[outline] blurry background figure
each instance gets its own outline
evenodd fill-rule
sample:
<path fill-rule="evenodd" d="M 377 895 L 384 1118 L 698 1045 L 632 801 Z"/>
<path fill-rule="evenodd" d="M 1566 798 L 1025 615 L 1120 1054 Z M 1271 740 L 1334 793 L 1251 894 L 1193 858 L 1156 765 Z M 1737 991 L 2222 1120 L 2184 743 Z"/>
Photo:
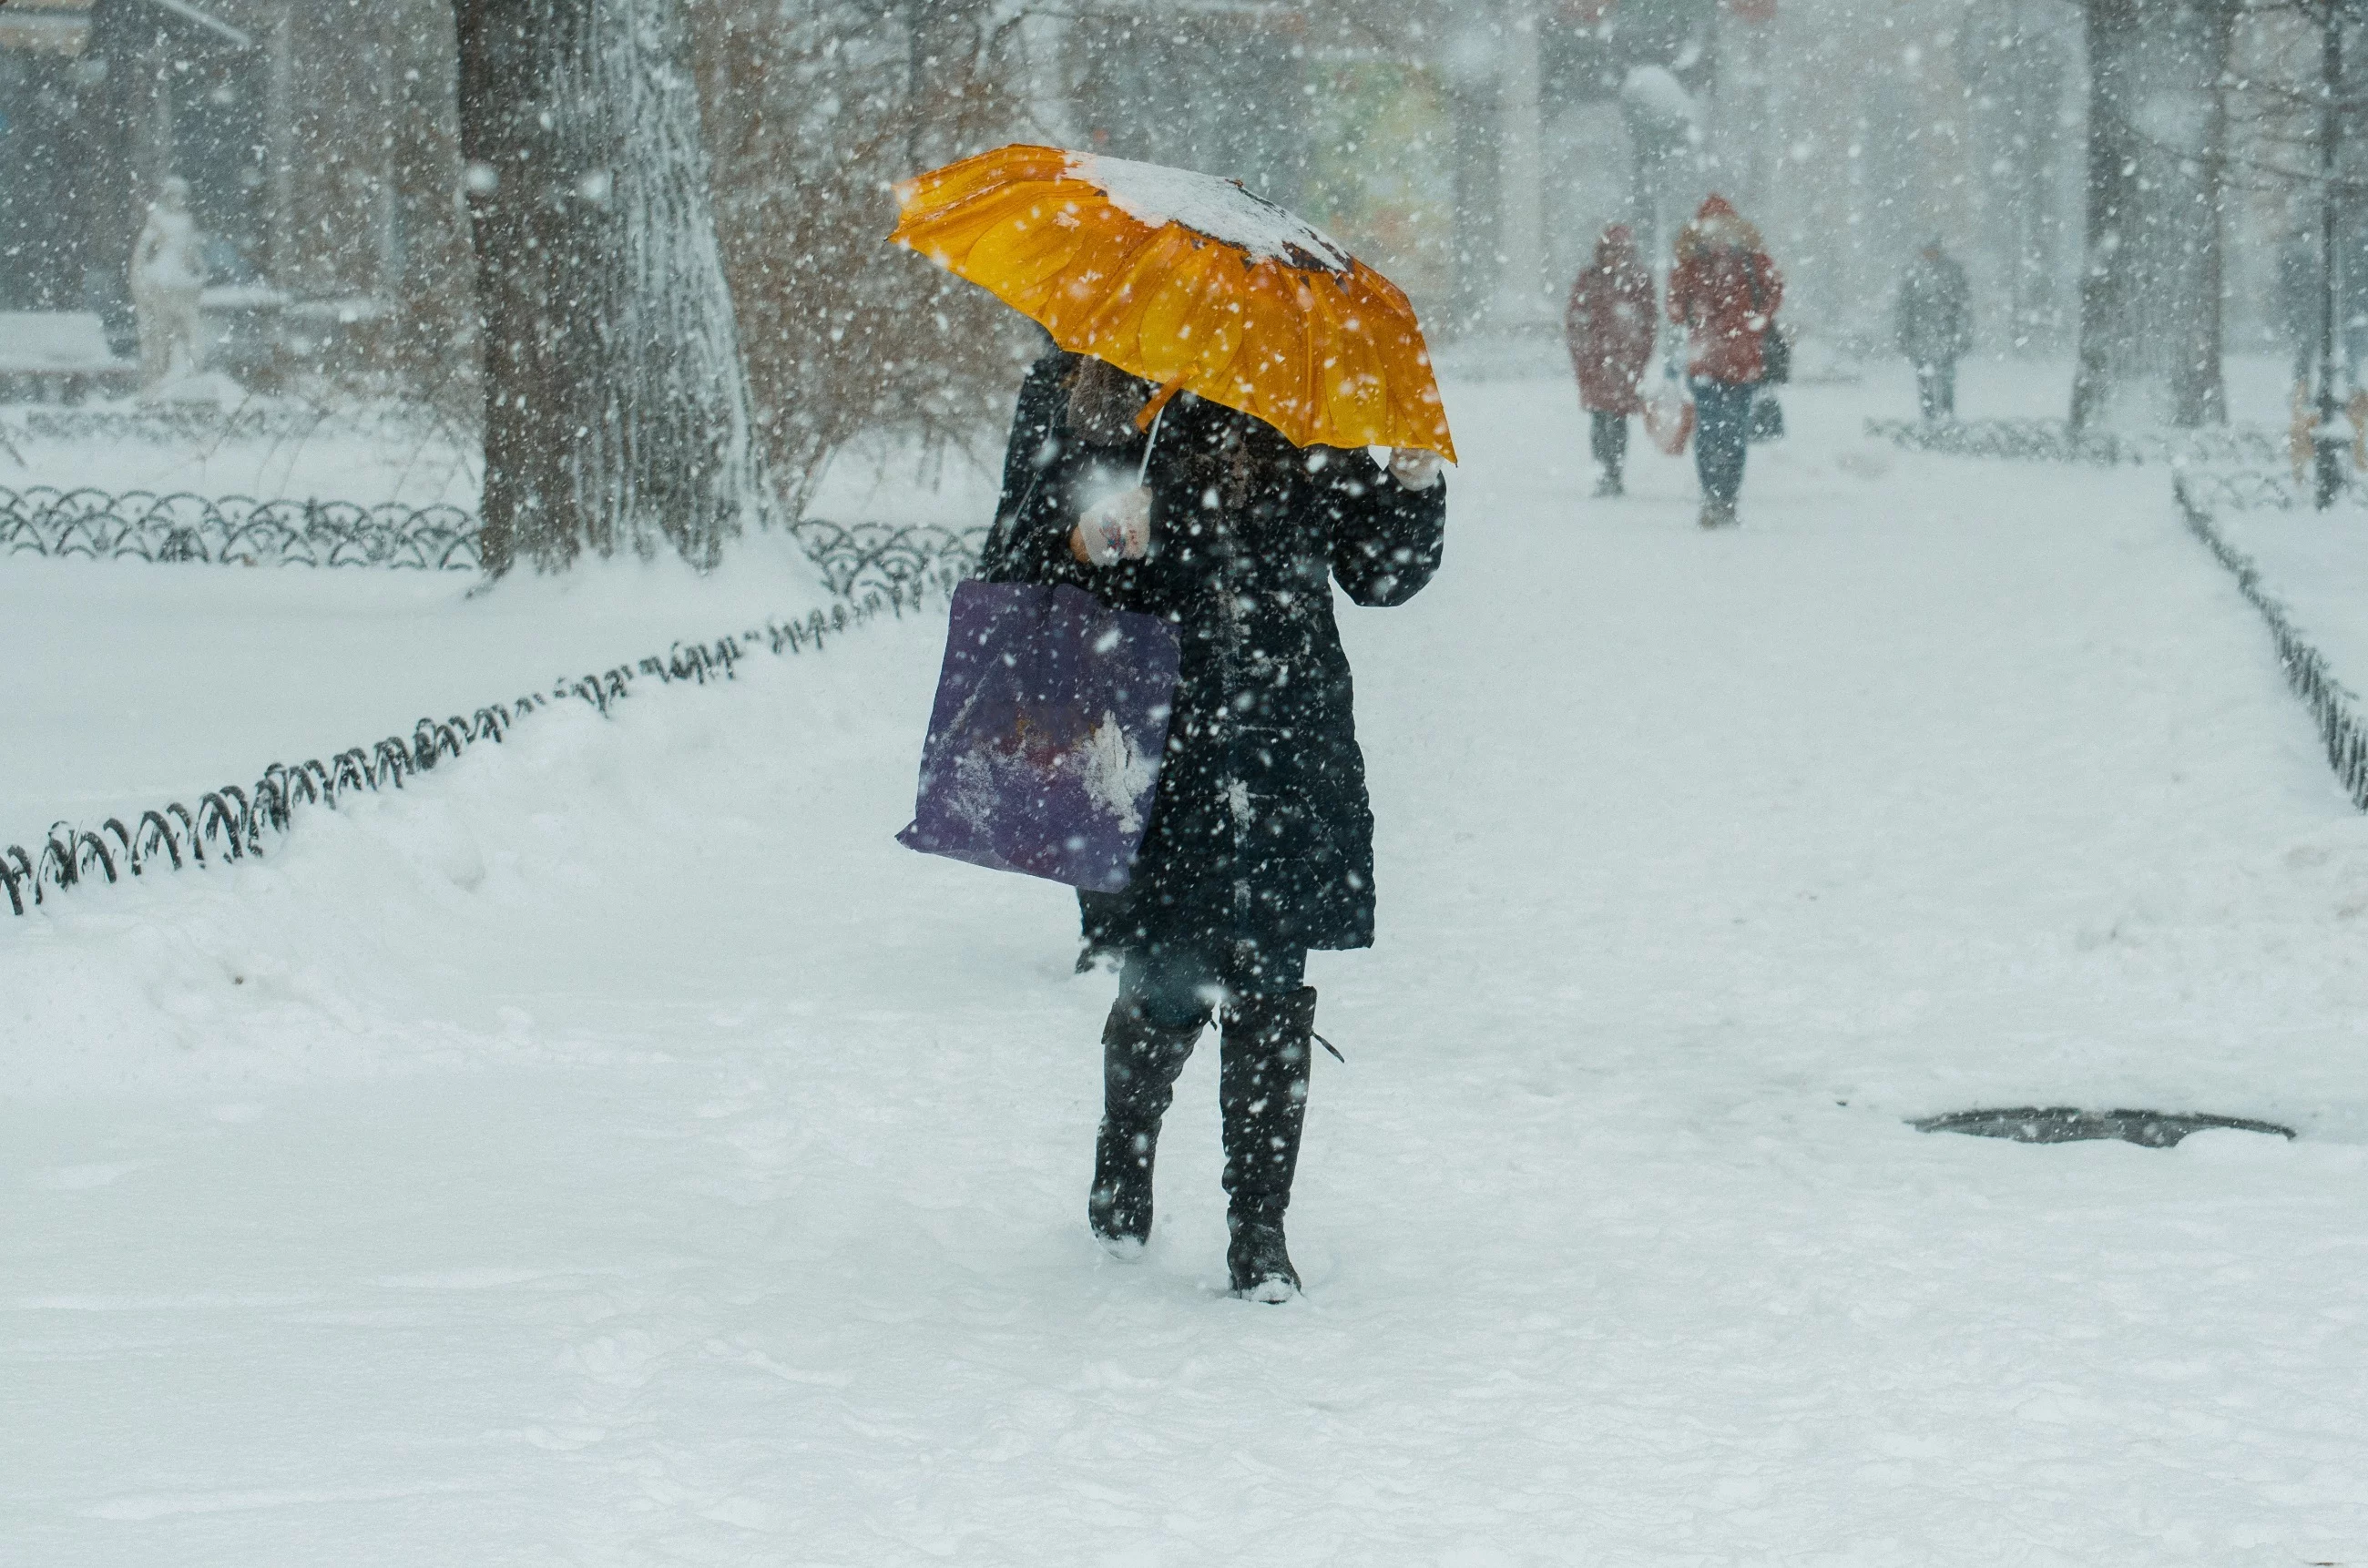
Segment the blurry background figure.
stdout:
<path fill-rule="evenodd" d="M 1688 329 L 1688 374 L 1696 411 L 1695 454 L 1703 497 L 1700 523 L 1705 528 L 1734 526 L 1753 406 L 1766 367 L 1764 346 L 1783 294 L 1783 280 L 1763 250 L 1759 233 L 1723 197 L 1713 193 L 1678 235 L 1667 299 L 1668 319 Z"/>
<path fill-rule="evenodd" d="M 1571 290 L 1565 316 L 1565 336 L 1579 386 L 1582 408 L 1591 415 L 1590 451 L 1600 471 L 1596 495 L 1615 496 L 1623 494 L 1622 472 L 1630 415 L 1642 413 L 1640 381 L 1651 356 L 1656 331 L 1656 291 L 1629 227 L 1615 223 L 1602 231 L 1592 263 L 1578 274 Z"/>
<path fill-rule="evenodd" d="M 143 391 L 203 369 L 199 329 L 199 301 L 206 277 L 200 236 L 188 211 L 188 184 L 175 176 L 163 181 L 134 247 L 129 279 L 136 319 L 141 361 L 141 385 Z"/>
<path fill-rule="evenodd" d="M 1954 418 L 1955 364 L 1971 346 L 1969 292 L 1964 269 L 1946 254 L 1937 237 L 1927 244 L 1907 268 L 1899 286 L 1896 308 L 1897 344 L 1915 369 L 1921 417 L 1927 421 Z"/>

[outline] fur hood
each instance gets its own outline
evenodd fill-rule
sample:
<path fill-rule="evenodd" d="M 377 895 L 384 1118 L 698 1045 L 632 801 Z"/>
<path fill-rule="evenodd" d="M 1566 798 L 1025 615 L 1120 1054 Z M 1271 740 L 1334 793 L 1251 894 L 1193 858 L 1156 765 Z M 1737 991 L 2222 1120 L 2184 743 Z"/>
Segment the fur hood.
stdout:
<path fill-rule="evenodd" d="M 1703 201 L 1695 217 L 1681 229 L 1675 243 L 1676 256 L 1683 263 L 1707 251 L 1732 250 L 1753 253 L 1762 250 L 1762 239 L 1757 228 L 1744 219 L 1724 197 L 1713 193 Z"/>
<path fill-rule="evenodd" d="M 1608 273 L 1640 267 L 1642 262 L 1632 229 L 1628 225 L 1616 223 L 1607 227 L 1599 238 L 1594 254 L 1594 267 Z"/>

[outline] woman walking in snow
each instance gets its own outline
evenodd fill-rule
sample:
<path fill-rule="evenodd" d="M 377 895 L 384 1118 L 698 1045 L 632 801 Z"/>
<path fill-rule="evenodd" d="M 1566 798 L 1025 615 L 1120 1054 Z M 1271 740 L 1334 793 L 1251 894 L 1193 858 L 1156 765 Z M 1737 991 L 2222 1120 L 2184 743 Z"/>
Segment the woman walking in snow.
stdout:
<path fill-rule="evenodd" d="M 1676 238 L 1676 265 L 1669 277 L 1667 302 L 1668 319 L 1689 331 L 1689 375 L 1698 417 L 1694 436 L 1697 469 L 1703 495 L 1700 522 L 1704 528 L 1735 526 L 1753 402 L 1765 368 L 1764 345 L 1784 292 L 1782 278 L 1763 251 L 1759 234 L 1724 198 L 1713 193 Z"/>
<path fill-rule="evenodd" d="M 1139 1252 L 1151 1233 L 1156 1145 L 1177 1077 L 1212 1017 L 1219 1022 L 1229 1272 L 1235 1293 L 1280 1302 L 1300 1289 L 1283 1233 L 1309 1085 L 1316 993 L 1304 983 L 1307 950 L 1369 947 L 1374 927 L 1372 822 L 1353 723 L 1350 674 L 1333 616 L 1332 579 L 1361 606 L 1400 605 L 1428 583 L 1442 554 L 1446 492 L 1435 454 L 1402 449 L 1379 465 L 1364 450 L 1296 447 L 1266 422 L 1183 392 L 1161 415 L 1142 488 L 1131 486 L 1147 446 L 1133 419 L 1153 388 L 1100 360 L 1054 350 L 1037 362 L 1023 383 L 1008 453 L 1002 502 L 981 570 L 990 580 L 1073 584 L 1116 608 L 1160 615 L 1178 630 L 1182 663 L 1155 804 L 1125 892 L 1089 897 L 1089 921 L 1124 958 L 1118 995 L 1104 1027 L 1104 1103 L 1087 1214 L 1093 1233 L 1119 1256 Z"/>
<path fill-rule="evenodd" d="M 1593 262 L 1576 278 L 1565 314 L 1565 336 L 1578 382 L 1582 407 L 1591 416 L 1590 452 L 1600 471 L 1596 495 L 1621 496 L 1630 415 L 1643 413 L 1640 383 L 1655 343 L 1656 312 L 1653 281 L 1639 255 L 1630 228 L 1613 223 L 1599 238 Z"/>

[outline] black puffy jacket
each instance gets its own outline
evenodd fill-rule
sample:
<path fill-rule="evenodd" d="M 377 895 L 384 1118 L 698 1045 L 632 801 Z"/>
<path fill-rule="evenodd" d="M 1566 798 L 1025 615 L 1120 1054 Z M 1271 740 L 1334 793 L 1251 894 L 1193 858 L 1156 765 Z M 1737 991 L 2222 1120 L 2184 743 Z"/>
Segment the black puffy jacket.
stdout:
<path fill-rule="evenodd" d="M 1332 577 L 1361 606 L 1400 605 L 1428 584 L 1442 556 L 1446 483 L 1410 493 L 1361 449 L 1296 448 L 1267 423 L 1183 392 L 1164 412 L 1150 459 L 1153 545 L 1147 559 L 1102 569 L 1078 562 L 1067 543 L 1080 508 L 1103 486 L 1132 483 L 1144 439 L 1128 431 L 1099 446 L 1070 418 L 1068 385 L 1078 360 L 1057 351 L 1038 361 L 1023 383 L 1007 459 L 1002 499 L 982 571 L 991 580 L 1074 584 L 1116 608 L 1160 615 L 1178 628 L 1181 648 L 1179 687 L 1154 808 L 1127 891 L 1087 901 L 1087 917 L 1114 946 L 1177 945 L 1213 954 L 1231 942 L 1340 949 L 1372 945 L 1375 905 L 1372 814 L 1353 721 L 1352 678 L 1333 616 Z"/>

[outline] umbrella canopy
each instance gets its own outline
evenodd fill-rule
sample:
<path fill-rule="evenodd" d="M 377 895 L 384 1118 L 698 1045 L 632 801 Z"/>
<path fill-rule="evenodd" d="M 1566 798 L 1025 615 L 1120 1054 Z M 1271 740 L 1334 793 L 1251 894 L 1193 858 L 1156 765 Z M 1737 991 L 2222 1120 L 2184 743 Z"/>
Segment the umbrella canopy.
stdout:
<path fill-rule="evenodd" d="M 1063 348 L 1096 357 L 1159 384 L 1142 423 L 1179 389 L 1258 416 L 1298 444 L 1427 449 L 1452 460 L 1455 452 L 1415 312 L 1401 290 L 1311 225 L 1229 180 L 1165 166 L 1018 143 L 965 159 L 898 186 L 902 217 L 892 239 L 983 287 L 1042 324 Z"/>

